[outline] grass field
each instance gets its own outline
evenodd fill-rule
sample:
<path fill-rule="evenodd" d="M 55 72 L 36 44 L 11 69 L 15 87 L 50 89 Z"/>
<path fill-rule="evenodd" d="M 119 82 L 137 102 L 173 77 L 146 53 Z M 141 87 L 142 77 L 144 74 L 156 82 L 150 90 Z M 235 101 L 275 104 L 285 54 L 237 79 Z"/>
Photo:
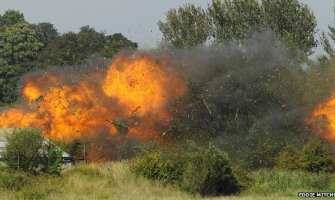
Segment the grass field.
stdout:
<path fill-rule="evenodd" d="M 298 191 L 334 191 L 335 187 L 334 176 L 325 174 L 314 174 L 302 172 L 291 172 L 263 170 L 250 173 L 254 180 L 253 186 L 238 195 L 225 197 L 202 198 L 199 196 L 193 196 L 181 191 L 171 186 L 149 181 L 133 174 L 130 170 L 127 162 L 116 162 L 114 163 L 90 164 L 83 164 L 64 170 L 61 177 L 52 177 L 46 176 L 30 177 L 21 189 L 5 189 L 3 186 L 0 190 L 0 195 L 1 199 L 26 199 L 32 200 L 36 199 L 59 200 L 82 200 L 109 199 L 137 199 L 141 200 L 154 199 L 173 199 L 177 200 L 200 199 L 240 199 L 244 200 L 255 199 L 296 199 Z"/>

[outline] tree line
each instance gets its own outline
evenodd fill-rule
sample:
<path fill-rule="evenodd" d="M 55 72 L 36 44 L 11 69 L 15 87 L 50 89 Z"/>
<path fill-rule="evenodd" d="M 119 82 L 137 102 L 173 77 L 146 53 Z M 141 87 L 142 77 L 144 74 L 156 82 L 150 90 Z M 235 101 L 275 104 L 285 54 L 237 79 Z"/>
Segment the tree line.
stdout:
<path fill-rule="evenodd" d="M 280 39 L 284 39 L 303 56 L 311 55 L 313 49 L 317 44 L 315 36 L 317 23 L 314 14 L 306 4 L 301 3 L 297 0 L 264 0 L 260 1 L 256 0 L 212 0 L 208 5 L 207 9 L 190 4 L 168 10 L 165 21 L 158 21 L 159 28 L 163 34 L 164 40 L 171 42 L 175 46 L 181 48 L 187 48 L 208 42 L 219 43 L 227 41 L 233 41 L 238 43 L 242 43 L 250 38 L 254 32 L 258 32 L 266 30 L 272 30 Z"/>

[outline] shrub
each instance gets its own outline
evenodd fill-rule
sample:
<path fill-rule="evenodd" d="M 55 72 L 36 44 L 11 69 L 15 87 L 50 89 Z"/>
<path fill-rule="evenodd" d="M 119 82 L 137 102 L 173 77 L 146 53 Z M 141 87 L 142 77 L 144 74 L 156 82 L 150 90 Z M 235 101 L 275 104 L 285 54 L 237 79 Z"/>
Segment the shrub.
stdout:
<path fill-rule="evenodd" d="M 297 149 L 292 145 L 288 145 L 283 148 L 277 157 L 276 168 L 280 169 L 289 170 L 301 170 L 311 172 L 335 172 L 335 158 L 330 148 L 322 141 L 318 139 L 312 139 L 306 144 L 305 144 L 300 154 Z"/>
<path fill-rule="evenodd" d="M 304 147 L 302 151 L 300 159 L 301 167 L 303 169 L 307 171 L 314 172 L 334 172 L 335 167 L 334 156 L 331 151 L 330 148 L 325 145 L 321 140 L 317 139 L 311 139 Z"/>
<path fill-rule="evenodd" d="M 231 167 L 233 168 L 233 172 L 236 178 L 239 185 L 239 188 L 242 190 L 246 189 L 252 186 L 253 185 L 255 180 L 253 178 L 248 171 L 247 171 L 241 167 L 235 164 Z"/>
<path fill-rule="evenodd" d="M 299 162 L 299 158 L 300 156 L 296 148 L 292 145 L 288 144 L 281 150 L 277 157 L 276 162 L 276 168 L 280 169 L 291 170 L 297 170 L 301 168 L 301 166 Z"/>
<path fill-rule="evenodd" d="M 16 170 L 20 170 L 31 173 L 35 173 L 37 169 L 41 163 L 41 157 L 40 150 L 42 146 L 44 138 L 43 137 L 40 130 L 30 128 L 28 129 L 18 129 L 14 130 L 13 134 L 7 138 L 8 142 L 4 156 L 4 160 L 9 169 Z"/>
<path fill-rule="evenodd" d="M 8 142 L 6 149 L 3 156 L 6 164 L 9 169 L 14 170 L 23 171 L 28 173 L 35 174 L 38 172 L 45 172 L 51 174 L 59 174 L 61 165 L 62 159 L 61 155 L 62 151 L 56 147 L 50 142 L 46 143 L 46 139 L 42 135 L 41 130 L 32 128 L 25 129 L 15 129 L 12 135 L 7 138 Z"/>
<path fill-rule="evenodd" d="M 136 158 L 133 160 L 132 167 L 135 173 L 139 175 L 143 176 L 151 180 L 158 180 L 164 183 L 171 183 L 169 184 L 178 183 L 180 180 L 181 175 L 182 177 L 182 163 L 176 160 L 175 157 L 169 157 L 165 154 L 159 151 L 155 151 Z"/>
<path fill-rule="evenodd" d="M 135 158 L 132 163 L 132 169 L 137 174 L 152 180 L 157 180 L 166 183 L 174 184 L 186 191 L 193 194 L 200 194 L 204 196 L 209 196 L 225 194 L 231 194 L 239 191 L 240 187 L 231 167 L 227 154 L 213 146 L 210 146 L 206 149 L 198 147 L 191 149 L 185 152 L 180 152 L 168 154 L 161 151 L 154 151 Z"/>
<path fill-rule="evenodd" d="M 62 151 L 54 145 L 49 143 L 49 145 L 47 145 L 45 149 L 45 153 L 42 158 L 43 160 L 43 164 L 44 168 L 43 171 L 49 174 L 56 175 L 60 175 L 61 168 L 62 162 Z"/>
<path fill-rule="evenodd" d="M 186 153 L 184 157 L 184 168 L 181 185 L 181 188 L 193 194 L 198 193 L 204 196 L 211 195 L 219 195 L 223 194 L 227 195 L 235 193 L 239 191 L 239 186 L 236 178 L 233 172 L 231 167 L 230 162 L 226 153 L 213 146 L 210 146 L 206 149 L 198 149 L 197 151 Z"/>

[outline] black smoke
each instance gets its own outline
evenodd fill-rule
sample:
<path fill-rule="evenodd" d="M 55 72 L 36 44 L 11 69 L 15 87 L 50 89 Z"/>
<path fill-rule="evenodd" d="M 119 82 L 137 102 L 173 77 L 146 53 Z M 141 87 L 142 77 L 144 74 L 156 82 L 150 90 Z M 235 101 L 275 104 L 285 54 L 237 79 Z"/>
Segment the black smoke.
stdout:
<path fill-rule="evenodd" d="M 173 141 L 190 139 L 202 142 L 211 142 L 227 151 L 242 164 L 252 168 L 273 166 L 276 154 L 283 146 L 290 143 L 300 144 L 309 138 L 310 132 L 304 120 L 308 112 L 309 107 L 305 105 L 303 97 L 305 91 L 301 84 L 301 78 L 306 72 L 301 62 L 285 42 L 278 40 L 271 31 L 261 33 L 255 33 L 252 39 L 238 44 L 231 42 L 209 46 L 203 46 L 186 50 L 176 50 L 171 52 L 171 58 L 184 72 L 188 80 L 189 94 L 179 104 L 179 108 L 175 114 L 174 123 L 170 126 L 174 128 L 168 137 Z"/>

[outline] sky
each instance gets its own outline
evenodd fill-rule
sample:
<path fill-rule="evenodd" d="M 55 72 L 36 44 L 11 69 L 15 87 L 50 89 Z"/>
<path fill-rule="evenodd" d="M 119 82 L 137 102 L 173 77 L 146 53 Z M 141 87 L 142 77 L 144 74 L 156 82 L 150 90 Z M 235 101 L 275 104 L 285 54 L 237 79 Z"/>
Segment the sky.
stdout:
<path fill-rule="evenodd" d="M 130 39 L 138 43 L 140 48 L 145 49 L 153 48 L 161 41 L 162 35 L 158 28 L 157 21 L 165 19 L 165 13 L 171 8 L 176 8 L 186 3 L 190 3 L 207 8 L 208 0 L 93 0 L 31 0 L 27 1 L 19 0 L 0 0 L 1 4 L 0 11 L 0 15 L 9 9 L 13 9 L 21 11 L 24 15 L 27 21 L 32 23 L 47 22 L 53 23 L 60 33 L 71 31 L 77 32 L 81 26 L 89 25 L 99 31 L 103 31 L 108 34 L 121 33 Z M 307 5 L 313 10 L 318 22 L 318 39 L 320 32 L 327 31 L 328 24 L 334 24 L 334 0 L 299 0 Z M 320 53 L 320 48 L 315 51 Z"/>

